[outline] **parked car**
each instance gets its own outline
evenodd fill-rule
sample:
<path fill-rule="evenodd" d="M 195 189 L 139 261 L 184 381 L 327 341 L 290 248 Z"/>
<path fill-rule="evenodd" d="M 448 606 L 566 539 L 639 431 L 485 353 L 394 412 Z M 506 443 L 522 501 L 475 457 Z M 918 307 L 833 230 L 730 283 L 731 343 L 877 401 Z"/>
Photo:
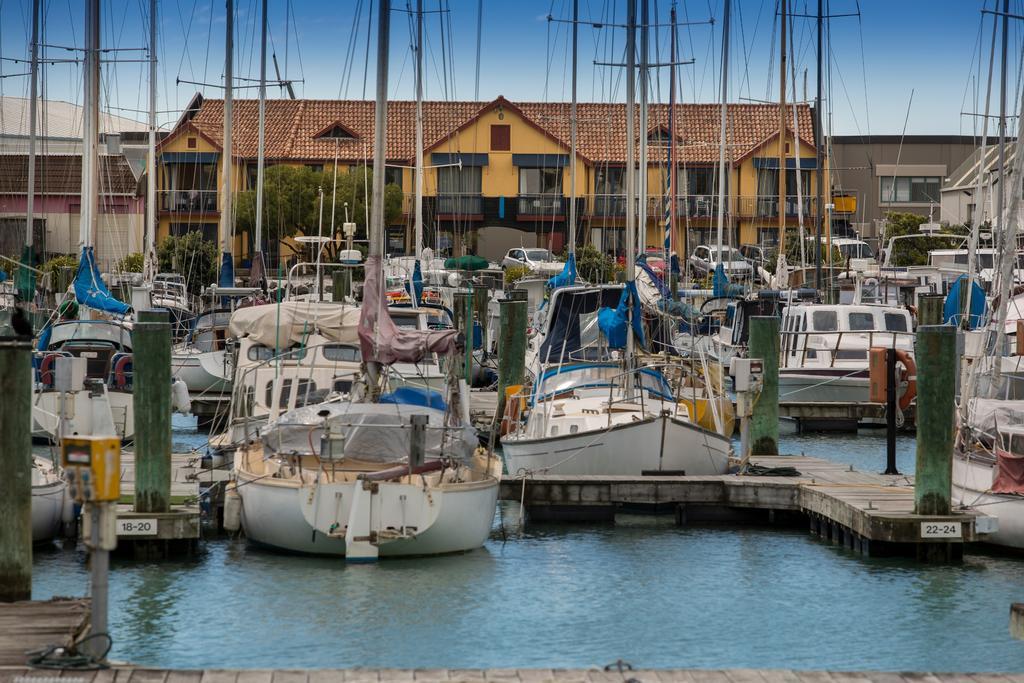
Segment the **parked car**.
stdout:
<path fill-rule="evenodd" d="M 715 271 L 719 263 L 722 263 L 726 275 L 732 278 L 750 278 L 754 270 L 751 263 L 746 260 L 737 249 L 723 245 L 720 254 L 717 246 L 698 245 L 693 251 L 689 261 L 690 270 L 694 277 L 705 277 Z"/>
<path fill-rule="evenodd" d="M 501 265 L 502 269 L 519 266 L 524 266 L 539 274 L 552 274 L 561 272 L 564 266 L 562 262 L 557 260 L 549 250 L 538 248 L 514 248 L 509 250 L 503 259 Z"/>

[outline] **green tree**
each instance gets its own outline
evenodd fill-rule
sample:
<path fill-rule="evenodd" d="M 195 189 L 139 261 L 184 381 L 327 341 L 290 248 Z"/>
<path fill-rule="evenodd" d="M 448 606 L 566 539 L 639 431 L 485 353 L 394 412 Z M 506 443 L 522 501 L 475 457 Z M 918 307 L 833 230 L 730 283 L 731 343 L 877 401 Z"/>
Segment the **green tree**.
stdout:
<path fill-rule="evenodd" d="M 297 234 L 316 235 L 319 227 L 320 213 L 319 188 L 324 192 L 324 236 L 329 236 L 330 217 L 334 178 L 333 167 L 321 173 L 308 168 L 277 165 L 266 169 L 264 188 L 264 246 L 279 243 L 283 239 Z M 341 240 L 347 205 L 349 220 L 357 225 L 356 239 L 366 239 L 366 200 L 372 187 L 372 173 L 359 166 L 348 172 L 338 170 L 335 212 L 335 239 Z M 236 228 L 254 235 L 255 225 L 256 192 L 251 190 L 236 195 L 237 216 Z M 389 225 L 399 218 L 402 212 L 402 190 L 396 185 L 388 185 L 385 190 L 385 221 Z M 334 243 L 327 246 L 327 257 L 334 258 L 341 245 Z"/>
<path fill-rule="evenodd" d="M 923 237 L 908 239 L 898 239 L 893 242 L 893 252 L 890 256 L 890 262 L 898 266 L 927 265 L 929 257 L 928 252 L 935 249 L 952 248 L 957 246 L 956 241 L 945 237 Z M 891 238 L 909 235 L 919 235 L 921 225 L 929 220 L 925 217 L 910 213 L 888 212 L 886 216 L 884 239 L 886 247 Z M 943 225 L 940 234 L 966 236 L 968 229 L 964 226 L 955 226 Z"/>
<path fill-rule="evenodd" d="M 157 252 L 159 267 L 162 272 L 174 272 L 184 275 L 189 293 L 200 294 L 205 287 L 216 282 L 218 265 L 218 247 L 214 241 L 205 241 L 200 231 L 189 231 L 180 236 L 169 235 L 158 245 Z"/>
<path fill-rule="evenodd" d="M 139 273 L 143 272 L 144 264 L 144 256 L 140 253 L 129 253 L 117 263 L 116 271 L 124 273 Z"/>
<path fill-rule="evenodd" d="M 612 257 L 601 251 L 591 244 L 586 244 L 576 249 L 577 271 L 581 278 L 593 284 L 607 283 L 613 279 L 614 262 Z M 564 250 L 562 254 L 563 261 L 568 257 L 568 251 Z"/>

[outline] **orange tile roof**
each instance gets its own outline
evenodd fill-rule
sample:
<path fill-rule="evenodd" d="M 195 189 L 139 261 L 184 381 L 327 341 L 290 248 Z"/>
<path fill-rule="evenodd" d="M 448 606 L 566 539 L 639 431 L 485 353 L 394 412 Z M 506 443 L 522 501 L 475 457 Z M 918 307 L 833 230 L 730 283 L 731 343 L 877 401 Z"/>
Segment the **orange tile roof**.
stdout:
<path fill-rule="evenodd" d="M 315 139 L 318 134 L 338 122 L 356 137 L 337 142 L 338 158 L 346 164 L 372 158 L 375 104 L 371 101 L 311 100 L 281 100 L 266 102 L 266 159 L 273 160 L 331 161 L 334 157 L 336 141 Z M 512 102 L 499 98 L 490 102 L 424 101 L 424 137 L 426 149 L 442 148 L 453 133 L 486 111 L 503 104 L 513 108 L 568 149 L 569 143 L 569 103 Z M 625 159 L 625 104 L 579 103 L 578 108 L 578 147 L 580 155 L 594 163 L 623 163 Z M 680 163 L 714 163 L 718 160 L 720 109 L 718 104 L 676 104 L 676 132 L 681 144 L 676 150 Z M 728 110 L 731 131 L 726 155 L 736 163 L 773 138 L 778 128 L 778 106 L 766 104 L 730 104 Z M 411 101 L 391 101 L 388 107 L 388 134 L 386 156 L 389 161 L 411 161 L 415 155 L 415 103 Z M 257 155 L 258 101 L 237 99 L 234 103 L 234 156 L 255 159 Z M 223 100 L 204 99 L 190 122 L 218 148 L 223 142 Z M 799 137 L 813 148 L 813 124 L 811 107 L 798 104 Z M 668 105 L 655 104 L 649 108 L 649 131 L 667 127 Z M 652 150 L 651 163 L 663 161 L 664 151 Z M 787 130 L 792 130 L 792 109 L 788 109 Z"/>

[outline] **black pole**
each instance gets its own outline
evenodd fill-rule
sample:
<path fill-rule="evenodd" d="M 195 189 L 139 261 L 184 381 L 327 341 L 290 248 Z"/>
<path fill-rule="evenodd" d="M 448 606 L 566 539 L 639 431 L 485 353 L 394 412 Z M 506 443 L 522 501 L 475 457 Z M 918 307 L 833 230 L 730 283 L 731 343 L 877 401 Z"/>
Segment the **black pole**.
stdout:
<path fill-rule="evenodd" d="M 887 462 L 884 474 L 895 475 L 899 474 L 896 464 L 896 413 L 897 409 L 896 396 L 896 352 L 894 348 L 887 348 L 886 353 L 886 372 L 887 378 L 886 391 L 887 445 Z"/>

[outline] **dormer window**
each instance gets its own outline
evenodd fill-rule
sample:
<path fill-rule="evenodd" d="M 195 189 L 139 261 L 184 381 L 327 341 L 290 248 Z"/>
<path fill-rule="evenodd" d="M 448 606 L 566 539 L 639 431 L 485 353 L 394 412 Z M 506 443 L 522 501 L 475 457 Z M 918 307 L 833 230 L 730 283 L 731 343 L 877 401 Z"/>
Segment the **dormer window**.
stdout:
<path fill-rule="evenodd" d="M 313 136 L 313 139 L 318 140 L 344 141 L 357 139 L 358 137 L 354 132 L 339 122 L 335 121 Z"/>

